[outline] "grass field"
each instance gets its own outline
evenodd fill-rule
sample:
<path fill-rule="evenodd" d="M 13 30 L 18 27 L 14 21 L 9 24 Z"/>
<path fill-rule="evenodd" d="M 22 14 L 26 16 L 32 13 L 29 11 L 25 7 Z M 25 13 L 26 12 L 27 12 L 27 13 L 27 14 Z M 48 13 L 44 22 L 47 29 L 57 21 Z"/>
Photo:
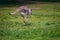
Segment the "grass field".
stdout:
<path fill-rule="evenodd" d="M 12 16 L 13 15 L 9 15 L 9 13 L 16 11 L 14 10 L 19 6 L 12 6 L 14 5 L 10 6 L 1 6 L 0 4 L 0 40 L 60 40 L 60 3 L 44 3 L 46 4 L 42 3 L 40 4 L 29 4 L 28 7 L 33 8 L 41 8 L 37 10 L 38 9 L 34 10 L 33 9 L 33 13 L 30 17 L 29 15 L 29 19 L 30 21 L 29 22 L 30 24 L 25 25 L 22 20 L 22 18 L 18 12 L 17 14 Z"/>

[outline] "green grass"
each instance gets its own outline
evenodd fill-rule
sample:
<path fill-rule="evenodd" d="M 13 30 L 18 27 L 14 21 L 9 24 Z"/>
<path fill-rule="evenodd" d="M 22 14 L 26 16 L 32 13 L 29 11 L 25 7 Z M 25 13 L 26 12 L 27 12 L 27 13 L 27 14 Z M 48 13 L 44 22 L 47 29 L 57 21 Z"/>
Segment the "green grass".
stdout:
<path fill-rule="evenodd" d="M 16 6 L 12 7 L 10 7 L 4 6 L 6 7 L 0 7 L 0 40 L 60 40 L 60 3 L 56 4 L 58 3 L 54 4 L 50 3 L 52 4 L 34 4 L 28 5 L 28 7 L 33 8 L 42 8 L 39 10 L 33 10 L 33 14 L 30 16 L 29 17 L 29 22 L 30 24 L 25 25 L 22 20 L 23 20 L 19 13 L 16 13 L 18 14 L 11 16 L 13 15 L 9 15 L 9 13 L 14 12 L 12 11 L 16 11 L 14 10 L 19 6 L 14 7 Z M 34 6 L 33 7 L 33 5 L 34 5 Z"/>

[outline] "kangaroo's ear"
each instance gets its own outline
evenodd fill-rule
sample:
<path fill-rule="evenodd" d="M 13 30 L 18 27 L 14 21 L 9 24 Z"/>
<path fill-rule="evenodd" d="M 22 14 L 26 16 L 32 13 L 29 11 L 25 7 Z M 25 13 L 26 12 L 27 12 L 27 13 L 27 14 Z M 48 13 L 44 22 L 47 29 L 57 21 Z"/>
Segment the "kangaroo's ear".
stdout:
<path fill-rule="evenodd" d="M 31 10 L 32 12 L 32 9 Z"/>

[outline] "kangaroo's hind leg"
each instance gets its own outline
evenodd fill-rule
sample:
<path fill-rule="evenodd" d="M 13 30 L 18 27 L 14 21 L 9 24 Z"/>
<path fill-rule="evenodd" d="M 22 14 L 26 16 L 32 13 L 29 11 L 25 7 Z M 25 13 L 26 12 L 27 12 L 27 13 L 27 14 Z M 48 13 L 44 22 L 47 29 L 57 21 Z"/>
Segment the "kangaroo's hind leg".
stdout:
<path fill-rule="evenodd" d="M 25 24 L 28 23 L 28 15 L 26 15 L 26 13 L 21 12 L 21 16 L 23 17 L 23 21 Z"/>

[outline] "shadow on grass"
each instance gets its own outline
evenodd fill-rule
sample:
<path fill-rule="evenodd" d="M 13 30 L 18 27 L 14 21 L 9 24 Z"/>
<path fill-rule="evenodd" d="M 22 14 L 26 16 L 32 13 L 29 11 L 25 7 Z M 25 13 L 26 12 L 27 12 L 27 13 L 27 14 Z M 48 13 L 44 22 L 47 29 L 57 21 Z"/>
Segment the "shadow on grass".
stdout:
<path fill-rule="evenodd" d="M 57 24 L 54 22 L 50 23 L 46 23 L 45 25 L 48 25 Z"/>

